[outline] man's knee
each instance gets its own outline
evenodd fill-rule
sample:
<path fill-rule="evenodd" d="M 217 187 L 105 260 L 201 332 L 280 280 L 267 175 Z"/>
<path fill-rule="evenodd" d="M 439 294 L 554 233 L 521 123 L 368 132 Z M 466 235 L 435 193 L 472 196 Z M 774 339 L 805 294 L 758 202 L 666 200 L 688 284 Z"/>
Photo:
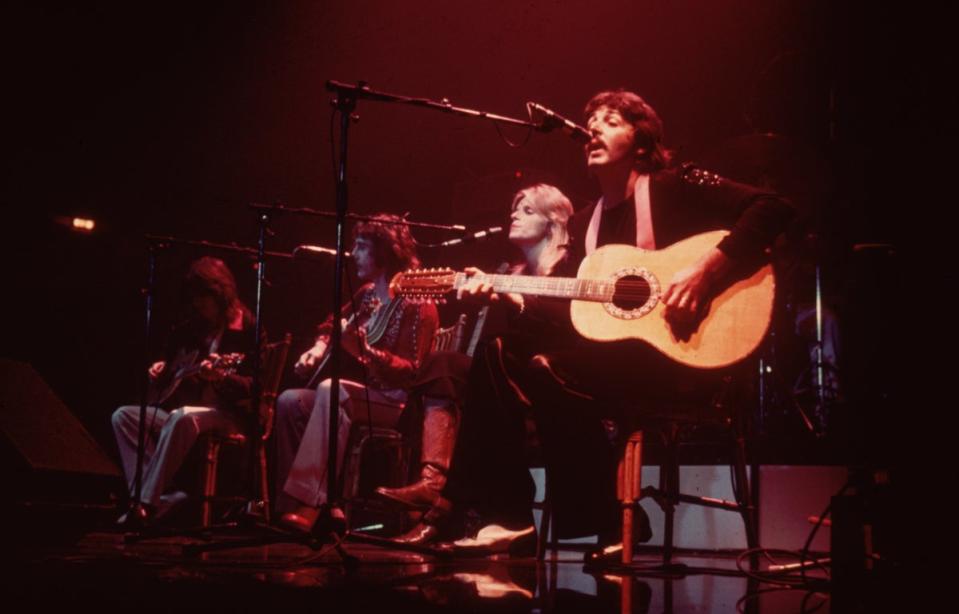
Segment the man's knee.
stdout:
<path fill-rule="evenodd" d="M 190 437 L 195 437 L 199 435 L 200 431 L 200 426 L 199 422 L 195 416 L 182 410 L 178 409 L 170 413 L 170 417 L 164 428 L 175 436 Z"/>
<path fill-rule="evenodd" d="M 280 394 L 277 400 L 276 406 L 277 420 L 283 422 L 290 422 L 295 421 L 302 416 L 307 415 L 312 411 L 313 399 L 313 391 L 305 389 L 289 389 Z"/>
<path fill-rule="evenodd" d="M 112 413 L 111 420 L 114 430 L 117 430 L 129 425 L 136 425 L 140 408 L 135 406 L 121 406 Z"/>

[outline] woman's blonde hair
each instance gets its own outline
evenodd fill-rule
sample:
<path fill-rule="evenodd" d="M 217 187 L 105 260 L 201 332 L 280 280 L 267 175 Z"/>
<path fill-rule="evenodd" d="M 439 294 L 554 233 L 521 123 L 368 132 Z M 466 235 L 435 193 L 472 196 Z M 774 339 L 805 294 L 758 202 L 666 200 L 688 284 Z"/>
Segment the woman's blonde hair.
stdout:
<path fill-rule="evenodd" d="M 546 275 L 550 274 L 555 265 L 565 256 L 569 241 L 567 224 L 574 211 L 572 204 L 566 195 L 556 187 L 548 184 L 538 183 L 517 192 L 513 199 L 511 211 L 515 210 L 519 203 L 526 200 L 536 212 L 546 217 L 550 223 L 548 229 L 547 245 L 540 255 L 539 269 L 538 273 Z"/>

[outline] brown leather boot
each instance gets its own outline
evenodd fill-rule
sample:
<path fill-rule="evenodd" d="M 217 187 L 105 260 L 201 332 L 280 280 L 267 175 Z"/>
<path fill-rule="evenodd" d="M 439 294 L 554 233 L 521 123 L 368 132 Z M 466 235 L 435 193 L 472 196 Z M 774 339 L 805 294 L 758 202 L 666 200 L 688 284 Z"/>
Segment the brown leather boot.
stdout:
<path fill-rule="evenodd" d="M 420 522 L 407 532 L 391 539 L 401 545 L 424 546 L 429 546 L 437 542 L 443 532 L 442 526 L 449 518 L 452 508 L 452 504 L 448 499 L 437 495 L 436 502 L 423 516 Z"/>
<path fill-rule="evenodd" d="M 422 461 L 421 477 L 419 481 L 401 488 L 378 487 L 376 491 L 379 495 L 390 499 L 412 509 L 429 509 L 436 503 L 446 482 L 446 478 L 455 445 L 458 425 L 458 412 L 455 408 L 441 407 L 428 407 L 425 411 L 423 426 L 422 445 Z"/>

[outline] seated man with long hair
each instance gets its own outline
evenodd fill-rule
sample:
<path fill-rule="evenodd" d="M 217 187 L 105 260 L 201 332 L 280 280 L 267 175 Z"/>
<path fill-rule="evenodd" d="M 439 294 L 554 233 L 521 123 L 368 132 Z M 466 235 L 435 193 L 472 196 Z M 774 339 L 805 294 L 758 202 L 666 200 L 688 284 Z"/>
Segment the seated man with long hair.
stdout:
<path fill-rule="evenodd" d="M 191 374 L 167 383 L 166 388 L 173 392 L 146 409 L 146 432 L 140 501 L 118 521 L 124 525 L 147 524 L 186 498 L 181 491 L 167 492 L 175 475 L 198 437 L 206 432 L 227 435 L 242 429 L 241 408 L 249 406 L 252 384 L 253 319 L 250 311 L 238 297 L 234 275 L 221 259 L 205 256 L 192 263 L 186 275 L 183 286 L 189 312 L 187 319 L 173 330 L 168 339 L 162 360 L 153 364 L 149 371 L 150 380 L 158 386 L 178 371 Z M 140 411 L 138 404 L 118 408 L 111 417 L 125 475 L 133 493 L 136 470 Z M 217 366 L 226 355 L 244 356 L 237 368 L 227 370 Z"/>

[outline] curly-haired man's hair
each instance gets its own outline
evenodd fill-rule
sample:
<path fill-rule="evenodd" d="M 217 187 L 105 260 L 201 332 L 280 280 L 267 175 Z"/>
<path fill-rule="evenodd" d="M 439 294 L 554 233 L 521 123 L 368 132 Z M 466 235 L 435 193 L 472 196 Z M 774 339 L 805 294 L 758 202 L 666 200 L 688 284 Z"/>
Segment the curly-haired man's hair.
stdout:
<path fill-rule="evenodd" d="M 380 213 L 372 216 L 374 221 L 361 221 L 354 227 L 353 234 L 354 240 L 361 237 L 371 241 L 374 247 L 373 252 L 376 265 L 385 270 L 388 276 L 407 269 L 418 268 L 420 263 L 416 253 L 416 246 L 407 225 L 395 223 L 403 221 L 402 217 L 392 214 Z"/>

